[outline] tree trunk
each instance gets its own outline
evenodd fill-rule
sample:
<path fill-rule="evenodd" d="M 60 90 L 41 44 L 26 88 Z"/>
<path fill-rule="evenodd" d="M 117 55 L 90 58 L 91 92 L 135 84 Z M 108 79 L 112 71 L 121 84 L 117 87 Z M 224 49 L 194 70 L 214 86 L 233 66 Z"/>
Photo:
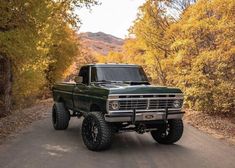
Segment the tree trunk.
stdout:
<path fill-rule="evenodd" d="M 7 115 L 11 111 L 11 107 L 12 103 L 11 102 L 12 84 L 12 74 L 11 61 L 5 57 L 4 57 L 0 55 L 0 89 L 0 117 L 3 116 Z"/>
<path fill-rule="evenodd" d="M 5 64 L 6 70 L 5 75 L 6 73 L 5 80 L 6 78 L 5 82 L 6 80 L 5 87 L 5 95 L 4 93 L 5 97 L 4 95 L 5 111 L 6 113 L 10 113 L 12 104 L 11 102 L 12 90 L 12 72 L 11 61 L 8 59 L 7 58 Z"/>

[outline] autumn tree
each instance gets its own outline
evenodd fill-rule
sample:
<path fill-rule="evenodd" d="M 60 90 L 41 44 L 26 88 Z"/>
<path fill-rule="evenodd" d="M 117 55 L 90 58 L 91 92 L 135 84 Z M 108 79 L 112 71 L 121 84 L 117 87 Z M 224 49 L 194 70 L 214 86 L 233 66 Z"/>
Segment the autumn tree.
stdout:
<path fill-rule="evenodd" d="M 185 92 L 187 99 L 186 99 L 190 106 L 192 108 L 210 113 L 234 113 L 235 104 L 234 100 L 235 94 L 235 34 L 234 29 L 235 31 L 235 2 L 232 0 L 225 1 L 219 0 L 208 1 L 202 0 L 189 8 L 183 15 L 180 21 L 172 25 L 168 33 L 175 37 L 175 41 L 171 44 L 171 48 L 174 52 L 172 58 L 169 58 L 168 63 L 169 61 L 168 67 L 172 66 L 175 68 L 168 72 L 168 81 L 182 88 Z"/>
<path fill-rule="evenodd" d="M 12 88 L 10 92 L 13 98 L 13 105 L 21 105 L 26 102 L 31 105 L 31 100 L 35 100 L 42 90 L 42 87 L 49 86 L 57 80 L 63 77 L 69 65 L 71 64 L 77 53 L 77 42 L 74 38 L 75 28 L 78 28 L 79 24 L 78 16 L 74 12 L 75 8 L 79 8 L 84 6 L 89 7 L 98 3 L 94 0 L 63 0 L 59 1 L 47 0 L 2 0 L 0 3 L 0 54 L 3 59 L 8 61 L 10 64 L 9 68 L 11 69 Z M 9 103 L 7 110 L 8 112 L 12 103 Z"/>
<path fill-rule="evenodd" d="M 130 33 L 133 38 L 137 41 L 136 44 L 138 44 L 142 55 L 145 59 L 145 63 L 147 70 L 152 77 L 157 83 L 162 84 L 166 84 L 166 76 L 163 70 L 163 60 L 169 56 L 170 52 L 169 41 L 166 37 L 166 32 L 169 27 L 173 21 L 172 18 L 166 15 L 166 10 L 165 6 L 162 6 L 160 1 L 147 0 L 139 9 L 138 16 L 133 25 L 130 29 Z"/>
<path fill-rule="evenodd" d="M 202 0 L 197 1 L 191 0 L 147 0 L 140 8 L 137 18 L 130 29 L 130 39 L 125 41 L 122 53 L 111 53 L 105 58 L 107 62 L 113 60 L 119 62 L 136 63 L 142 65 L 148 74 L 154 79 L 154 83 L 180 87 L 183 91 L 185 95 L 186 104 L 189 108 L 213 114 L 219 114 L 234 115 L 235 107 L 235 103 L 234 99 L 235 95 L 235 26 L 235 2 L 232 0 L 210 0 L 212 1 Z"/>

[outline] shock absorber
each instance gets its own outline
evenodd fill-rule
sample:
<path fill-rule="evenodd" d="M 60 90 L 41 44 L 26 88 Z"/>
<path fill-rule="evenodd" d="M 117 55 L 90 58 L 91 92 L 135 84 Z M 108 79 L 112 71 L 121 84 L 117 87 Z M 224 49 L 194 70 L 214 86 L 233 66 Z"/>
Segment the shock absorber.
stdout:
<path fill-rule="evenodd" d="M 140 134 L 142 134 L 146 132 L 146 128 L 145 124 L 138 124 L 136 127 L 136 132 Z"/>

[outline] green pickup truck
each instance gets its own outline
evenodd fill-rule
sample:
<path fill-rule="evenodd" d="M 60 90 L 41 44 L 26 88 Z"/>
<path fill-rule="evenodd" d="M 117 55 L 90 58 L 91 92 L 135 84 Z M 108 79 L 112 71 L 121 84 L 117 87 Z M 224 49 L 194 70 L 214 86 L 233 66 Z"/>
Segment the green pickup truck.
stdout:
<path fill-rule="evenodd" d="M 113 134 L 128 131 L 135 131 L 141 134 L 146 132 L 150 132 L 154 140 L 161 144 L 172 144 L 179 140 L 183 133 L 183 125 L 182 118 L 184 113 L 181 109 L 183 104 L 183 95 L 180 89 L 171 87 L 155 86 L 151 85 L 142 67 L 138 65 L 120 64 L 90 64 L 82 67 L 78 75 L 75 79 L 73 83 L 60 83 L 53 86 L 53 96 L 54 102 L 52 113 L 52 119 L 53 125 L 56 130 L 62 130 L 67 129 L 71 117 L 84 117 L 82 124 L 82 136 L 84 144 L 91 150 L 96 151 L 106 149 L 111 145 Z"/>

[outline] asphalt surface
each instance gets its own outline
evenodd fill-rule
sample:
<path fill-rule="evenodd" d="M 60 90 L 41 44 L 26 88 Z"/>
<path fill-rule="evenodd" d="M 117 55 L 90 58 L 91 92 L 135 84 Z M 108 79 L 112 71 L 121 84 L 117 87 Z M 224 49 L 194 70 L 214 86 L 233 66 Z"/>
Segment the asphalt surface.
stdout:
<path fill-rule="evenodd" d="M 177 144 L 168 146 L 157 144 L 148 133 L 142 135 L 132 132 L 119 134 L 114 137 L 114 142 L 110 150 L 99 152 L 94 152 L 87 150 L 82 141 L 81 132 L 81 119 L 72 118 L 69 128 L 65 131 L 55 131 L 52 127 L 50 117 L 36 122 L 13 139 L 7 141 L 0 146 L 0 168 L 235 168 L 235 146 L 214 138 L 186 124 L 183 137 Z"/>

